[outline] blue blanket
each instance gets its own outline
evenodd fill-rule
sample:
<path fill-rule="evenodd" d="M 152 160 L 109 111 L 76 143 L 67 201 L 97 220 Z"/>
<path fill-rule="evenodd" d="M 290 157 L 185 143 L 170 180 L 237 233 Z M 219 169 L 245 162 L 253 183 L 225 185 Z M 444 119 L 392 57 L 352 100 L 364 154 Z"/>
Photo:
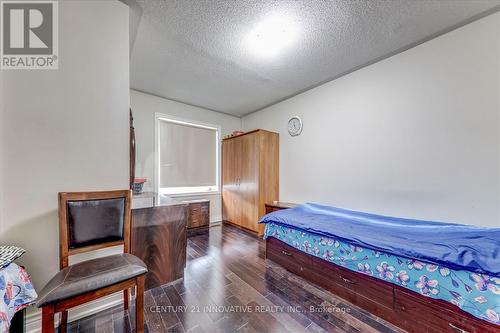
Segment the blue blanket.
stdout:
<path fill-rule="evenodd" d="M 442 265 L 457 270 L 464 270 L 492 275 L 496 277 L 500 276 L 500 228 L 483 228 L 466 225 L 438 222 L 396 218 L 348 210 L 311 203 L 307 203 L 293 208 L 274 212 L 266 215 L 261 219 L 260 223 L 271 222 L 303 231 L 334 238 L 356 245 L 374 250 Z"/>

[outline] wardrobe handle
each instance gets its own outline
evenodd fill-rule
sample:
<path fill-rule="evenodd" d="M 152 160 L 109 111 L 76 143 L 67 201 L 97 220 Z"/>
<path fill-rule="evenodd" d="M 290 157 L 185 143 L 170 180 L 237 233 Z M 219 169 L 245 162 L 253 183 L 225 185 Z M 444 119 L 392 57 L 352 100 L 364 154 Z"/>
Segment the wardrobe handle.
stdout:
<path fill-rule="evenodd" d="M 282 254 L 283 254 L 287 256 L 291 256 L 293 255 L 289 252 L 284 250 L 282 250 Z"/>

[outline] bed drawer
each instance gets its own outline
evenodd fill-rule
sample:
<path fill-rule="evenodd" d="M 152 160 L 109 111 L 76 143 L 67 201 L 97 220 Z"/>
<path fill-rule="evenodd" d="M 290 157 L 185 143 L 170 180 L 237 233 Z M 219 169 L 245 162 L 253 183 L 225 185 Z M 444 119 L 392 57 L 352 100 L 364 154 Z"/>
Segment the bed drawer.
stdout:
<path fill-rule="evenodd" d="M 474 317 L 443 301 L 434 300 L 429 298 L 428 301 L 413 292 L 399 289 L 395 289 L 395 310 L 399 318 L 405 322 L 405 327 L 409 332 L 422 333 L 420 332 L 437 333 L 442 333 L 446 332 L 455 333 L 487 333 L 500 332 L 500 327 L 492 327 L 483 326 L 489 324 Z"/>
<path fill-rule="evenodd" d="M 392 309 L 394 304 L 393 287 L 389 283 L 384 283 L 380 280 L 363 275 L 363 274 L 354 272 L 340 266 L 328 262 L 319 258 L 313 258 L 313 267 L 314 271 L 320 271 L 325 272 L 324 276 L 328 276 L 328 283 L 334 283 L 349 292 L 338 290 L 334 292 L 342 292 L 345 294 L 353 293 L 357 295 L 347 295 L 344 297 L 353 302 L 360 296 L 365 298 L 365 302 L 371 301 L 375 304 L 371 307 L 377 308 L 381 306 Z M 375 281 L 379 283 L 374 283 Z"/>
<path fill-rule="evenodd" d="M 319 258 L 307 254 L 287 245 L 280 241 L 273 238 L 267 238 L 266 256 L 290 271 L 319 285 L 340 297 L 412 333 L 500 333 L 499 327 L 486 321 L 478 319 L 447 302 L 426 297 L 396 285 L 391 284 L 382 280 L 352 271 Z M 281 251 L 290 252 L 285 254 Z"/>
<path fill-rule="evenodd" d="M 266 258 L 267 258 L 281 265 L 287 269 L 299 275 L 303 276 L 305 272 L 309 272 L 312 265 L 311 258 L 307 255 L 296 249 L 274 238 L 270 237 L 267 242 L 266 253 Z"/>

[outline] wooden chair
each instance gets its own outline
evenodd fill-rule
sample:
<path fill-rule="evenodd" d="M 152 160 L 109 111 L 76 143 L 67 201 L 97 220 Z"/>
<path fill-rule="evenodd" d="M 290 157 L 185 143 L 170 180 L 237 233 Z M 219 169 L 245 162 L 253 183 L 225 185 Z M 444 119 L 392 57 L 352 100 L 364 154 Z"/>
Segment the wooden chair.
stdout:
<path fill-rule="evenodd" d="M 136 287 L 136 303 L 135 310 L 136 332 L 140 333 L 144 332 L 144 276 L 147 272 L 146 265 L 138 258 L 130 254 L 131 220 L 131 190 L 119 190 L 117 191 L 59 193 L 60 272 L 51 279 L 39 294 L 37 306 L 42 308 L 42 333 L 54 332 L 54 314 L 61 312 L 61 319 L 58 332 L 65 332 L 67 324 L 67 310 L 79 305 L 123 290 L 124 304 L 124 309 L 128 310 L 129 296 L 129 289 Z M 123 253 L 85 261 L 69 266 L 69 256 L 114 246 L 123 245 Z"/>

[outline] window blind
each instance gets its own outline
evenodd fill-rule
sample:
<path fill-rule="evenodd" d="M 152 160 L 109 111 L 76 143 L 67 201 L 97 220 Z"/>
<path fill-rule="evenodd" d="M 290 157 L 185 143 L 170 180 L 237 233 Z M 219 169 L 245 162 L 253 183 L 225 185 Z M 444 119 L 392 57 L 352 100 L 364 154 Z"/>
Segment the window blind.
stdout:
<path fill-rule="evenodd" d="M 159 164 L 160 181 L 159 184 L 161 188 L 181 187 L 216 186 L 217 180 L 217 130 L 208 128 L 198 127 L 191 125 L 172 122 L 164 120 L 159 120 L 159 129 L 160 133 L 159 138 Z"/>

